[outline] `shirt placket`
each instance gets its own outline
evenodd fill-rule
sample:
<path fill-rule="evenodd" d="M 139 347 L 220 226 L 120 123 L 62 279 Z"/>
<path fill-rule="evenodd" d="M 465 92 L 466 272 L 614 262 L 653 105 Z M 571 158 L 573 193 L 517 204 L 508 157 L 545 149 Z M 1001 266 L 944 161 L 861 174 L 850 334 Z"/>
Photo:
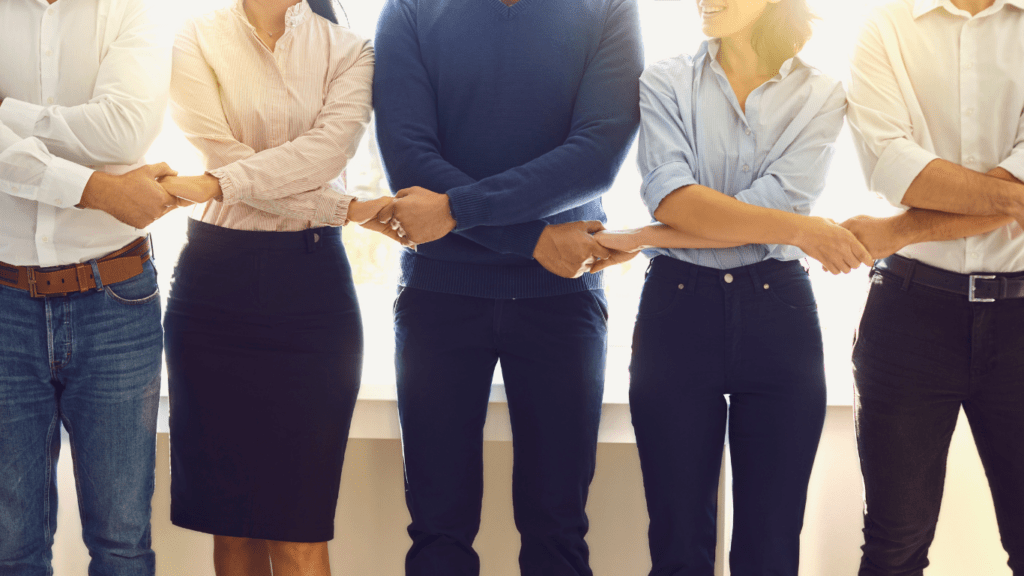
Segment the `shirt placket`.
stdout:
<path fill-rule="evenodd" d="M 960 106 L 960 129 L 961 165 L 970 170 L 980 171 L 984 168 L 979 163 L 980 151 L 975 148 L 980 139 L 979 128 L 976 116 L 980 105 L 979 92 L 980 84 L 976 76 L 978 64 L 976 39 L 978 35 L 979 18 L 968 18 L 961 30 L 958 70 L 959 80 Z M 980 245 L 981 240 L 976 237 L 965 238 L 964 253 L 965 272 L 983 271 L 983 251 Z"/>
<path fill-rule="evenodd" d="M 60 35 L 59 31 L 61 2 L 57 1 L 43 10 L 40 23 L 40 42 L 38 50 L 41 96 L 42 104 L 50 106 L 56 103 L 59 76 L 58 71 Z M 37 220 L 35 240 L 39 264 L 44 267 L 57 265 L 59 261 L 55 244 L 56 216 L 58 208 L 39 201 L 37 205 Z"/>

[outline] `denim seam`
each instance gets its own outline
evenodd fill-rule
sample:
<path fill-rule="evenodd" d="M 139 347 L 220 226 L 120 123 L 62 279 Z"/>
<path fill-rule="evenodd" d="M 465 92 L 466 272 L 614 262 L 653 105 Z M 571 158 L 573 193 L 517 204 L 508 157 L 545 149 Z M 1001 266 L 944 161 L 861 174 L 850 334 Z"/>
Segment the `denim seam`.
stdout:
<path fill-rule="evenodd" d="M 86 524 L 88 519 L 86 513 L 81 486 L 81 478 L 75 440 L 75 435 L 70 420 L 64 415 L 61 420 L 68 432 L 69 444 L 72 460 L 72 468 L 74 477 L 80 517 L 83 528 Z"/>
<path fill-rule="evenodd" d="M 47 468 L 45 472 L 44 491 L 44 539 L 51 548 L 53 544 L 53 535 L 57 526 L 50 526 L 50 510 L 51 504 L 50 500 L 51 486 L 55 481 L 52 475 L 54 462 L 51 453 L 51 449 L 54 432 L 58 425 L 58 415 L 59 409 L 55 409 L 48 431 L 45 444 Z M 52 562 L 48 569 L 48 576 L 52 576 Z"/>

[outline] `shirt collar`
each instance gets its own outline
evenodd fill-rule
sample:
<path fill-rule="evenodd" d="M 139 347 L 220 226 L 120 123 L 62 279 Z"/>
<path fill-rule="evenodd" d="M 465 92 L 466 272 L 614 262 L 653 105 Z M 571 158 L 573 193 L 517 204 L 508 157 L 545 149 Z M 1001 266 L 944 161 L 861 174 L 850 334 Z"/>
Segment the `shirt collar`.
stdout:
<path fill-rule="evenodd" d="M 286 32 L 289 30 L 298 26 L 306 20 L 313 13 L 306 0 L 301 0 L 296 4 L 290 6 L 286 12 L 285 17 Z M 237 0 L 233 6 L 233 10 L 246 26 L 254 30 L 256 29 L 249 21 L 245 13 L 243 5 L 244 0 Z"/>
<path fill-rule="evenodd" d="M 913 11 L 913 18 L 916 19 L 925 14 L 940 7 L 946 7 L 951 13 L 959 10 L 954 6 L 950 0 L 916 0 Z M 992 7 L 997 11 L 1006 5 L 1012 5 L 1024 10 L 1024 0 L 996 0 Z"/>
<path fill-rule="evenodd" d="M 721 43 L 721 39 L 717 38 L 712 38 L 703 42 L 700 48 L 694 57 L 694 65 L 701 65 L 709 64 L 717 59 L 717 55 L 720 49 Z M 803 66 L 806 65 L 797 55 L 784 61 L 777 75 L 771 80 L 781 80 L 785 78 L 799 65 Z M 1017 0 L 1023 2 L 1024 0 Z"/>

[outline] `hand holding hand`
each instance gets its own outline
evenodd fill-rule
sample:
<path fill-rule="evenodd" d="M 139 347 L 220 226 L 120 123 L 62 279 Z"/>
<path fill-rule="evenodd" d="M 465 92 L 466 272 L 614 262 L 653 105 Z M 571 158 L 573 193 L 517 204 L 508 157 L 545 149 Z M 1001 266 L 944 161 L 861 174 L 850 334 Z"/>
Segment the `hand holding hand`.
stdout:
<path fill-rule="evenodd" d="M 598 243 L 609 250 L 610 258 L 600 260 L 593 265 L 590 272 L 595 273 L 609 267 L 629 261 L 636 257 L 644 247 L 641 243 L 638 235 L 639 229 L 619 230 L 614 231 L 602 230 L 593 235 Z"/>
<path fill-rule="evenodd" d="M 380 212 L 377 219 L 380 223 L 388 223 L 401 236 L 409 238 L 412 242 L 419 244 L 434 241 L 444 236 L 456 227 L 456 222 L 451 214 L 448 196 L 419 187 L 402 189 L 396 194 L 395 201 Z"/>
<path fill-rule="evenodd" d="M 876 260 L 885 258 L 893 254 L 907 245 L 895 225 L 895 217 L 880 218 L 863 215 L 857 215 L 843 222 L 841 226 L 849 230 L 863 245 Z"/>
<path fill-rule="evenodd" d="M 549 225 L 543 230 L 534 251 L 533 256 L 546 270 L 565 278 L 575 278 L 590 270 L 596 260 L 611 259 L 612 253 L 601 244 L 591 235 L 604 229 L 604 225 L 597 221 L 580 221 L 553 225 Z"/>
<path fill-rule="evenodd" d="M 87 184 L 77 207 L 104 211 L 124 223 L 137 228 L 144 228 L 167 213 L 181 205 L 191 205 L 189 201 L 182 201 L 167 193 L 157 180 L 161 178 L 176 176 L 176 172 L 164 163 L 144 166 L 121 175 L 114 175 L 101 172 L 94 172 Z"/>
<path fill-rule="evenodd" d="M 800 231 L 799 236 L 794 245 L 800 248 L 809 256 L 820 262 L 826 270 L 834 274 L 847 273 L 856 268 L 862 263 L 870 267 L 873 263 L 871 254 L 853 233 L 829 219 L 818 217 L 806 217 Z"/>
<path fill-rule="evenodd" d="M 399 235 L 398 230 L 392 227 L 387 219 L 381 223 L 379 216 L 382 211 L 393 205 L 393 199 L 389 197 L 381 197 L 376 199 L 367 201 L 353 200 L 349 207 L 348 217 L 349 221 L 357 223 L 362 227 L 380 233 L 405 246 L 414 249 L 416 244 L 408 238 Z"/>
<path fill-rule="evenodd" d="M 222 192 L 219 181 L 216 177 L 206 174 L 200 176 L 178 177 L 174 175 L 159 178 L 159 182 L 169 194 L 186 201 L 189 205 L 193 203 L 204 203 L 210 200 L 222 200 Z"/>

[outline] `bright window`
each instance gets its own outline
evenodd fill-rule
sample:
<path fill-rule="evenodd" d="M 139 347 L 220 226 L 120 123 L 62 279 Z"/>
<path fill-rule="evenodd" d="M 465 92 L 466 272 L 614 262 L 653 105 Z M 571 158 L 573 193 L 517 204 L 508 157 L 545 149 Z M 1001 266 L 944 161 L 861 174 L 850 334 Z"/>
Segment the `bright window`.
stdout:
<path fill-rule="evenodd" d="M 344 241 L 352 266 L 363 313 L 366 346 L 363 387 L 388 387 L 394 384 L 391 314 L 397 274 L 397 245 L 381 236 L 350 225 L 344 229 Z M 809 260 L 825 339 L 826 365 L 830 404 L 852 404 L 851 342 L 867 291 L 867 271 L 863 268 L 848 275 L 834 278 Z M 624 403 L 628 384 L 627 370 L 633 323 L 647 260 L 641 256 L 629 263 L 606 271 L 606 287 L 610 304 L 608 381 L 606 399 Z M 820 17 L 814 37 L 800 56 L 828 74 L 847 83 L 849 59 L 860 24 L 871 8 L 885 0 L 840 3 L 833 0 L 808 0 Z M 685 52 L 693 53 L 702 39 L 694 0 L 639 0 L 647 64 Z M 867 190 L 847 128 L 840 136 L 827 187 L 813 213 L 840 221 L 856 214 L 886 215 L 894 209 Z M 631 228 L 648 223 L 650 218 L 638 195 L 640 176 L 635 168 L 635 145 L 605 200 L 609 228 Z M 186 212 L 181 210 L 152 225 L 162 292 L 166 298 L 173 266 L 184 240 Z M 166 162 L 185 176 L 202 172 L 201 160 L 168 116 L 162 135 L 146 157 L 149 162 Z M 387 194 L 387 185 L 373 152 L 370 138 L 366 138 L 347 172 L 350 191 L 366 198 Z M 180 0 L 172 4 L 152 2 L 170 37 L 186 18 L 225 5 L 228 0 Z M 383 0 L 362 0 L 343 4 L 353 31 L 371 39 Z"/>

